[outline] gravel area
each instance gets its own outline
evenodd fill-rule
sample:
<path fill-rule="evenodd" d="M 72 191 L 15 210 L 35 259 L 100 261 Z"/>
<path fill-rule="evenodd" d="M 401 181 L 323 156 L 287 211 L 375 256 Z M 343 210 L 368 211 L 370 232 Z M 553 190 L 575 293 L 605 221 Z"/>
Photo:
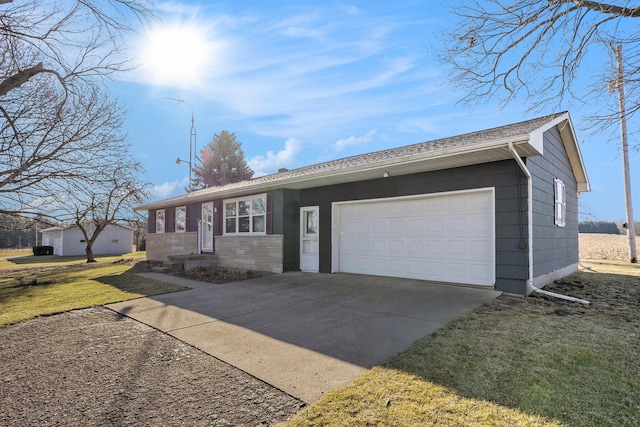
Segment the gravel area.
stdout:
<path fill-rule="evenodd" d="M 271 425 L 288 419 L 304 407 L 304 403 L 281 391 L 176 339 L 136 321 L 101 307 L 73 311 L 0 328 L 0 426 L 40 425 L 105 426 L 258 426 Z"/>

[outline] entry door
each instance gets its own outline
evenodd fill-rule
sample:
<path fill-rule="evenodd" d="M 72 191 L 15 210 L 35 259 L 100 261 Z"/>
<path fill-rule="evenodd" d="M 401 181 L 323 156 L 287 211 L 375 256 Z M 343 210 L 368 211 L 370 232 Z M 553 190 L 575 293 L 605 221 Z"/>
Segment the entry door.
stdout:
<path fill-rule="evenodd" d="M 300 259 L 300 269 L 303 271 L 314 272 L 318 272 L 319 268 L 319 208 L 315 206 L 313 207 L 302 207 L 300 211 L 301 226 Z"/>
<path fill-rule="evenodd" d="M 213 252 L 213 203 L 207 203 L 202 205 L 202 252 Z"/>

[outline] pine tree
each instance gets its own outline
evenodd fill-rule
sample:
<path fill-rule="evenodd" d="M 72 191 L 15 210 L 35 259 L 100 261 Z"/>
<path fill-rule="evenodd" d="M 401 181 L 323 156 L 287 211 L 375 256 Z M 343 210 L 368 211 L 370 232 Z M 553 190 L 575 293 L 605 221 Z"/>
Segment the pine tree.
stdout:
<path fill-rule="evenodd" d="M 211 142 L 201 150 L 200 155 L 194 168 L 195 182 L 194 186 L 198 188 L 204 188 L 214 186 L 220 186 L 249 179 L 253 176 L 253 172 L 244 159 L 244 154 L 241 148 L 242 143 L 236 139 L 235 133 L 230 133 L 224 129 L 220 134 L 215 134 Z"/>

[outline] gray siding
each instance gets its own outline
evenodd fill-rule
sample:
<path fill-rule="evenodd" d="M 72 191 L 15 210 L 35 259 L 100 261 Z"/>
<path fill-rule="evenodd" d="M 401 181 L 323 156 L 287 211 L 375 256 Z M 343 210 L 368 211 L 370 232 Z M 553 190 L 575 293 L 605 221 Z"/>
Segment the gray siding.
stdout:
<path fill-rule="evenodd" d="M 526 247 L 526 202 L 519 201 L 519 196 L 526 198 L 526 181 L 515 161 L 508 160 L 447 170 L 377 179 L 373 180 L 300 190 L 300 206 L 319 206 L 320 226 L 320 272 L 331 272 L 331 221 L 331 207 L 333 202 L 425 194 L 488 187 L 495 187 L 496 203 L 496 288 L 503 291 L 524 294 L 528 272 L 528 261 Z"/>
<path fill-rule="evenodd" d="M 555 127 L 545 133 L 544 146 L 544 156 L 528 158 L 526 164 L 533 177 L 533 221 L 534 233 L 533 237 L 534 277 L 539 277 L 577 263 L 579 258 L 578 247 L 578 197 L 576 180 L 573 174 L 567 155 L 558 131 Z M 563 228 L 555 225 L 554 186 L 554 178 L 559 178 L 564 182 L 566 191 L 566 224 Z"/>
<path fill-rule="evenodd" d="M 299 270 L 299 191 L 290 189 L 281 189 L 268 193 L 267 197 L 271 208 L 271 231 L 267 234 L 283 235 L 283 271 Z"/>

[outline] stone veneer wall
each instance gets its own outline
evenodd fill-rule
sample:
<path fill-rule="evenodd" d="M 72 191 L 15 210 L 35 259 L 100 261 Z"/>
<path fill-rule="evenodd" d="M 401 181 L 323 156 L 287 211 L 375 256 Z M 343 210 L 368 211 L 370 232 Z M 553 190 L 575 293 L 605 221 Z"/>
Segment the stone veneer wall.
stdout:
<path fill-rule="evenodd" d="M 183 233 L 148 233 L 146 236 L 146 243 L 147 259 L 157 261 L 168 261 L 167 255 L 180 255 L 193 254 L 197 253 L 197 232 L 187 232 Z"/>
<path fill-rule="evenodd" d="M 236 268 L 246 270 L 267 271 L 265 272 L 279 273 L 283 273 L 283 235 L 267 235 L 265 236 L 216 236 L 215 239 L 217 262 L 218 267 L 227 268 Z"/>

